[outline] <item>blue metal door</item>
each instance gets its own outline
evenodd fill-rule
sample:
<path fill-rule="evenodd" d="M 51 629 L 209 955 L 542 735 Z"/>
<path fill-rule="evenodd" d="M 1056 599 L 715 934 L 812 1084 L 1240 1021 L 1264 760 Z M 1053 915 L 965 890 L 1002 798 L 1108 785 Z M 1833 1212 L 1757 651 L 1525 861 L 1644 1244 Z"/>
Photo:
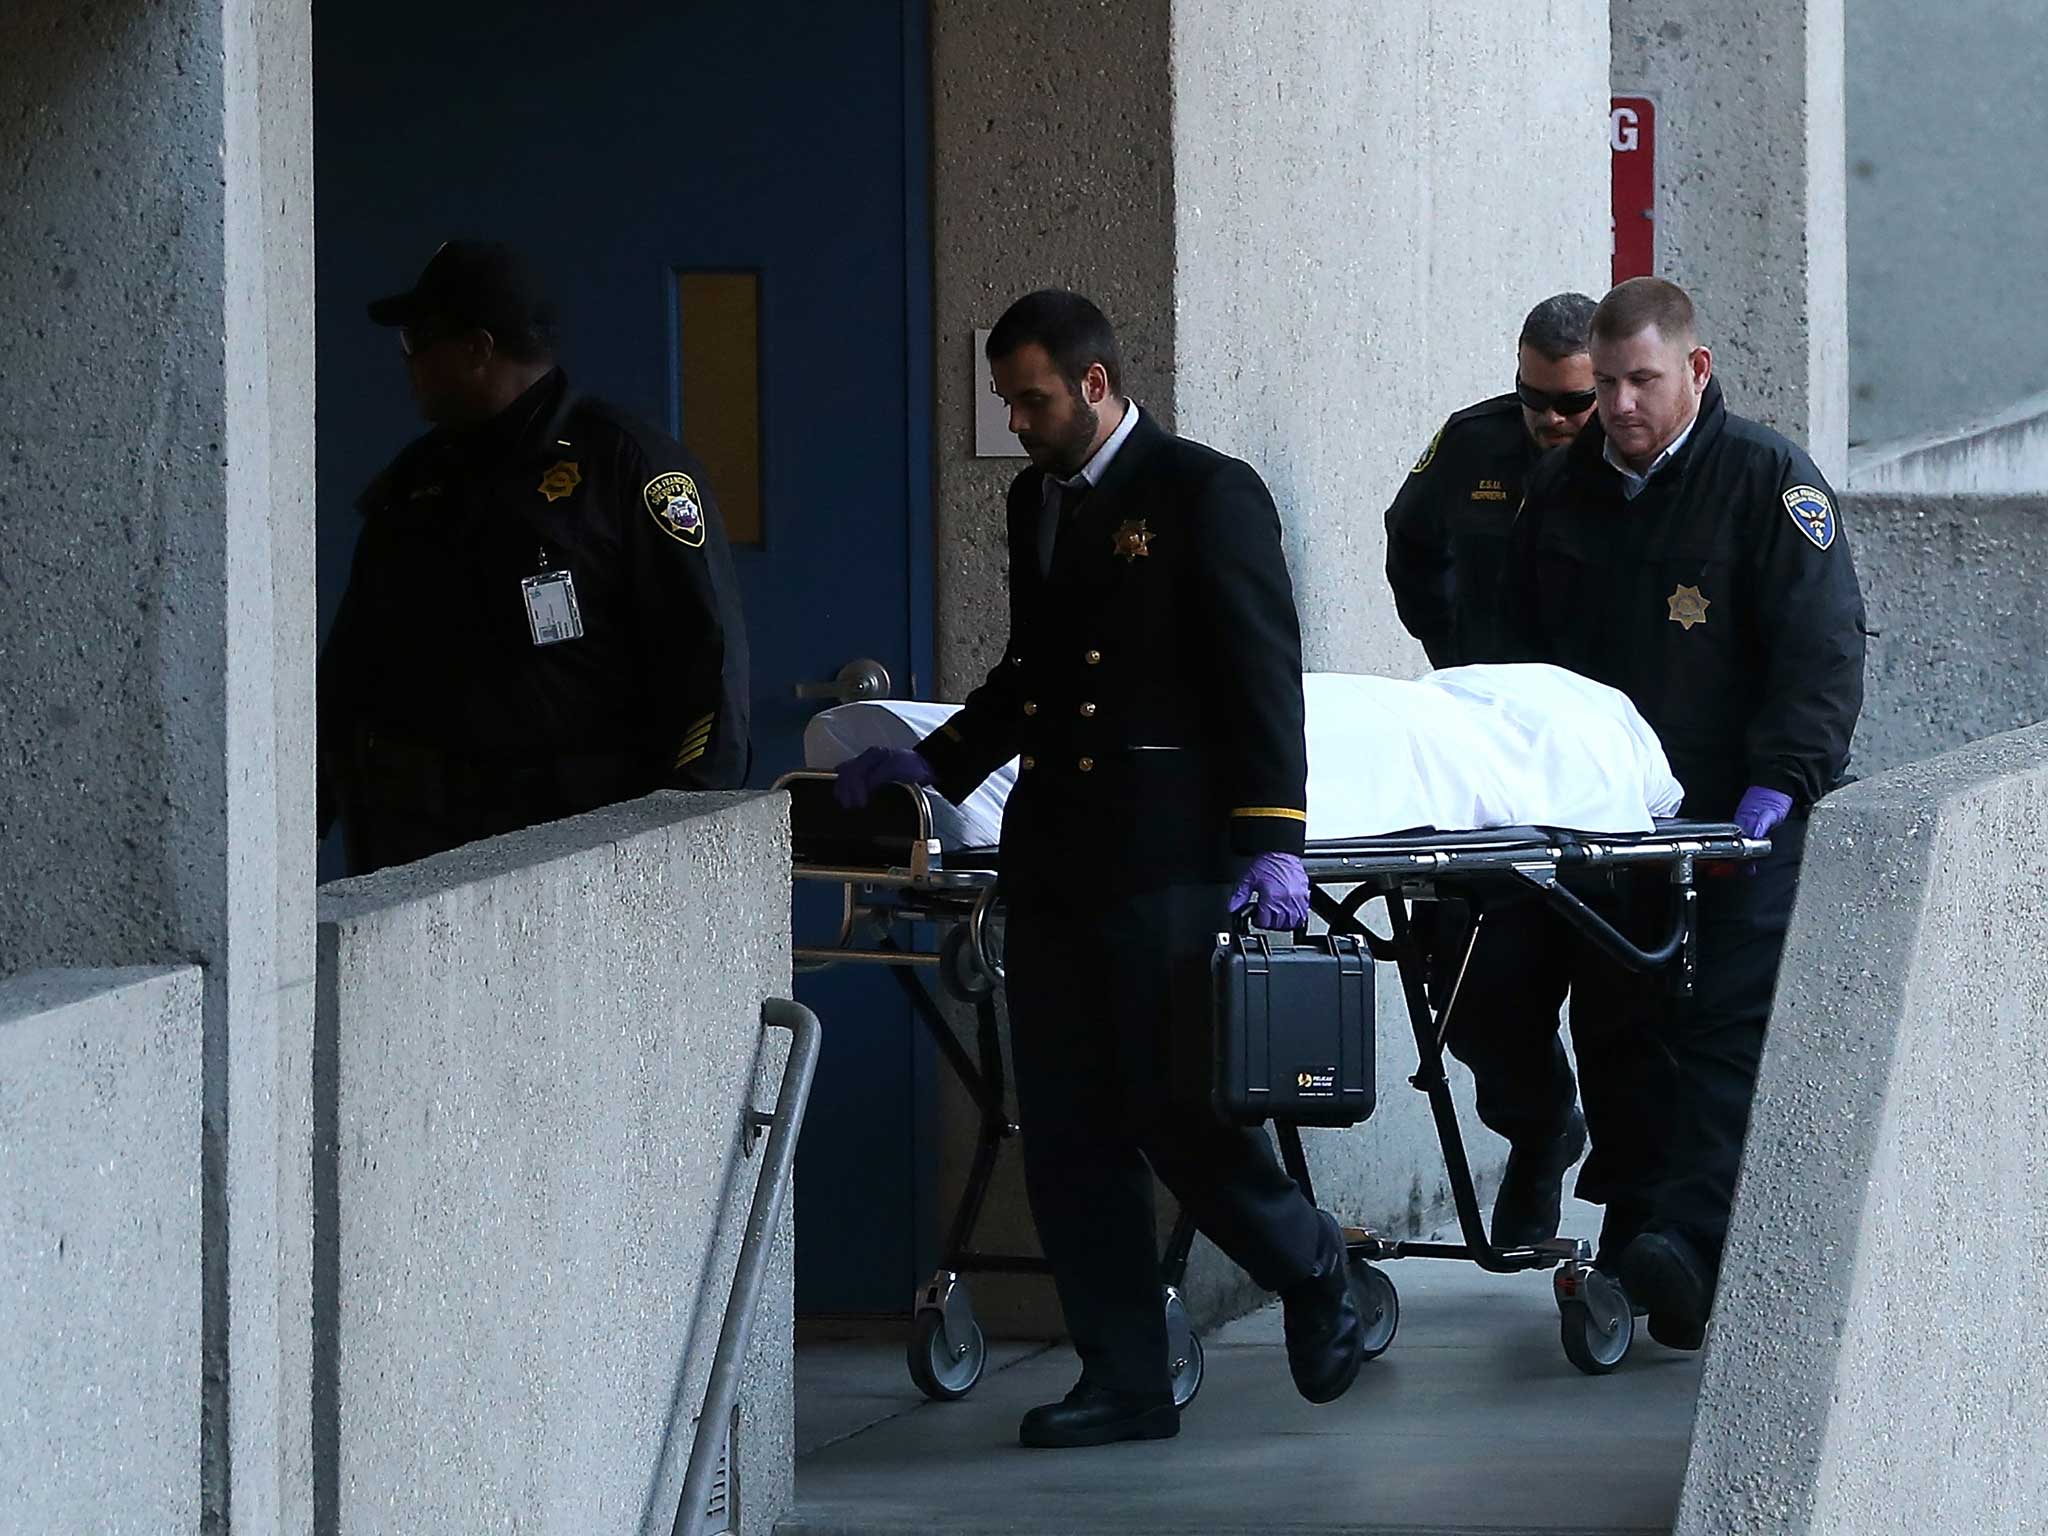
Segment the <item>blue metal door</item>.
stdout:
<path fill-rule="evenodd" d="M 321 0 L 315 10 L 320 546 L 323 627 L 343 586 L 356 528 L 349 504 L 363 483 L 417 430 L 391 335 L 367 326 L 364 301 L 404 285 L 445 237 L 507 238 L 527 248 L 554 280 L 565 318 L 564 362 L 578 385 L 692 438 L 680 274 L 742 274 L 758 306 L 758 535 L 735 548 L 751 639 L 756 784 L 801 764 L 801 730 L 820 703 L 797 695 L 858 657 L 882 662 L 898 696 L 914 696 L 930 676 L 930 448 L 927 14 L 924 0 L 865 0 L 829 7 L 798 0 L 486 0 Z M 799 1308 L 808 1312 L 903 1311 L 928 1257 L 931 1189 L 929 1058 L 886 975 L 836 973 L 799 982 L 799 995 L 826 1021 L 825 1045 L 798 1166 Z"/>

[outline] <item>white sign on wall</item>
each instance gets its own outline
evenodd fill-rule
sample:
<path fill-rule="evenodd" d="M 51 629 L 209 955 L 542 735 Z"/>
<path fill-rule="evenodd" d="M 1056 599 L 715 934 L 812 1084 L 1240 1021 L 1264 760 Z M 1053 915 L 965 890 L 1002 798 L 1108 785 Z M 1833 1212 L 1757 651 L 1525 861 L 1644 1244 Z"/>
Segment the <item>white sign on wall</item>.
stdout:
<path fill-rule="evenodd" d="M 977 328 L 974 332 L 973 353 L 971 363 L 971 387 L 975 401 L 975 456 L 988 458 L 1025 457 L 1024 451 L 1008 425 L 1008 408 L 993 390 L 984 351 L 990 330 Z"/>

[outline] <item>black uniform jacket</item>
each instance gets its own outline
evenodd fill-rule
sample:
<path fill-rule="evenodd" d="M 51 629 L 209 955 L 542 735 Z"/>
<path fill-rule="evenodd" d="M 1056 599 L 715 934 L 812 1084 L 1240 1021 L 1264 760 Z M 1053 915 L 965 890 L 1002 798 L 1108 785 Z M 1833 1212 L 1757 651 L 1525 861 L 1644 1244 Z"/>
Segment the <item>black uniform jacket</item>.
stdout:
<path fill-rule="evenodd" d="M 921 745 L 944 794 L 957 801 L 1013 755 L 1021 755 L 1019 782 L 1005 809 L 1003 879 L 1013 890 L 1058 881 L 1075 890 L 1136 890 L 1174 883 L 1231 879 L 1252 853 L 1302 851 L 1306 819 L 1306 762 L 1299 626 L 1274 503 L 1258 474 L 1244 463 L 1170 434 L 1143 414 L 1102 478 L 1059 532 L 1049 577 L 1040 574 L 1037 548 L 1044 476 L 1035 466 L 1018 475 L 1009 492 L 1010 636 L 1001 660 L 955 718 Z"/>
<path fill-rule="evenodd" d="M 1541 455 L 1527 432 L 1519 400 L 1509 393 L 1453 413 L 1428 445 L 1386 513 L 1387 573 L 1403 624 L 1423 645 L 1434 667 L 1503 660 L 1507 643 L 1498 604 L 1509 532 L 1529 472 Z"/>
<path fill-rule="evenodd" d="M 1605 437 L 1596 418 L 1568 448 L 1546 457 L 1534 472 L 1511 541 L 1502 603 L 1519 657 L 1556 663 L 1627 693 L 1656 732 L 1685 791 L 1684 815 L 1725 820 L 1750 784 L 1774 789 L 1807 806 L 1842 781 L 1863 696 L 1864 610 L 1841 508 L 1808 454 L 1777 433 L 1727 412 L 1718 382 L 1710 382 L 1690 438 L 1633 502 L 1624 499 L 1621 475 L 1603 460 Z"/>
<path fill-rule="evenodd" d="M 749 764 L 747 642 L 722 518 L 700 465 L 670 438 L 597 401 L 575 395 L 558 369 L 482 428 L 434 431 L 410 445 L 360 498 L 363 525 L 346 594 L 319 665 L 322 822 L 337 808 L 366 821 L 408 821 L 437 829 L 421 835 L 443 847 L 664 788 L 728 788 L 742 783 Z M 554 570 L 571 573 L 583 636 L 537 645 L 521 583 Z M 429 852 L 416 839 L 369 862 Z"/>

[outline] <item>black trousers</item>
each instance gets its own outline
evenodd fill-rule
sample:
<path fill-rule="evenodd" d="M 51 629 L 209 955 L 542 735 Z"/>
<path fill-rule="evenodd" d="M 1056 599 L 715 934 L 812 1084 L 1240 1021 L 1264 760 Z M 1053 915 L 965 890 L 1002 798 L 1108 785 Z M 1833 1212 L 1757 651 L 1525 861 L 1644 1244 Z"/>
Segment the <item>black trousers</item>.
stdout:
<path fill-rule="evenodd" d="M 1164 1399 L 1170 1387 L 1153 1190 L 1155 1172 L 1208 1236 L 1264 1289 L 1281 1290 L 1312 1273 L 1321 1239 L 1315 1211 L 1277 1162 L 1264 1132 L 1228 1124 L 1201 1108 L 1176 1104 L 1169 1089 L 1171 1044 L 1177 1022 L 1206 999 L 1207 962 L 1216 933 L 1227 927 L 1228 885 L 1177 886 L 1098 900 L 1043 890 L 1010 891 L 1005 959 L 1027 1194 L 1086 1381 L 1122 1392 Z"/>
<path fill-rule="evenodd" d="M 1457 997 L 1445 1042 L 1452 1054 L 1474 1073 L 1479 1120 L 1510 1142 L 1544 1139 L 1562 1132 L 1578 1092 L 1559 1034 L 1560 1014 L 1571 980 L 1573 951 L 1568 929 L 1539 901 L 1527 900 L 1486 911 L 1468 965 L 1463 964 L 1473 929 L 1473 911 L 1463 902 L 1420 903 L 1413 911 L 1417 938 L 1430 953 L 1430 1000 L 1439 1011 Z"/>
<path fill-rule="evenodd" d="M 1646 1228 L 1677 1233 L 1716 1268 L 1725 1239 L 1765 1034 L 1798 881 L 1807 823 L 1800 816 L 1773 832 L 1773 852 L 1753 870 L 1703 868 L 1698 879 L 1698 972 L 1691 998 L 1672 997 L 1666 975 L 1639 976 L 1610 962 L 1546 910 L 1495 931 L 1496 916 L 1488 919 L 1469 969 L 1449 1043 L 1479 1081 L 1482 1120 L 1507 1135 L 1515 1114 L 1554 1108 L 1562 1063 L 1552 1059 L 1559 982 L 1569 986 L 1571 1025 L 1591 1151 L 1576 1183 L 1580 1198 L 1607 1206 L 1600 1247 L 1606 1261 Z M 1669 881 L 1659 873 L 1624 878 L 1613 893 L 1589 897 L 1589 904 L 1640 944 L 1655 944 L 1667 933 L 1672 913 Z"/>
<path fill-rule="evenodd" d="M 1710 874 L 1700 880 L 1699 974 L 1694 996 L 1666 1008 L 1664 1028 L 1656 1038 L 1672 1080 L 1673 1098 L 1663 1143 L 1665 1156 L 1648 1194 L 1647 1225 L 1684 1236 L 1718 1270 L 1743 1151 L 1764 1043 L 1795 899 L 1808 824 L 1803 814 L 1772 831 L 1773 852 L 1750 872 Z"/>

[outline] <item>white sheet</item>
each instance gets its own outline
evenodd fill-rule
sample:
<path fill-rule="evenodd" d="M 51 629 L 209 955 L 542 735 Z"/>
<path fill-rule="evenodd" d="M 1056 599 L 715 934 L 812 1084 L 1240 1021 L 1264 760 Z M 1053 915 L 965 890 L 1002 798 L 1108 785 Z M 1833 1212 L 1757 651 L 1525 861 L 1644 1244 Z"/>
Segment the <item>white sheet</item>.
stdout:
<path fill-rule="evenodd" d="M 1548 665 L 1489 665 L 1440 670 L 1414 681 L 1345 674 L 1309 674 L 1304 680 L 1309 761 L 1308 834 L 1312 841 L 1371 836 L 1417 828 L 1460 830 L 1527 824 L 1603 833 L 1647 832 L 1655 817 L 1675 814 L 1684 795 L 1653 732 L 1624 694 Z M 956 712 L 953 705 L 880 700 L 835 707 L 814 718 L 804 735 L 807 766 L 829 770 L 869 746 L 912 746 Z M 987 845 L 999 841 L 1002 807 L 1016 780 L 1013 760 L 957 808 L 933 796 L 936 831 L 946 846 Z"/>

